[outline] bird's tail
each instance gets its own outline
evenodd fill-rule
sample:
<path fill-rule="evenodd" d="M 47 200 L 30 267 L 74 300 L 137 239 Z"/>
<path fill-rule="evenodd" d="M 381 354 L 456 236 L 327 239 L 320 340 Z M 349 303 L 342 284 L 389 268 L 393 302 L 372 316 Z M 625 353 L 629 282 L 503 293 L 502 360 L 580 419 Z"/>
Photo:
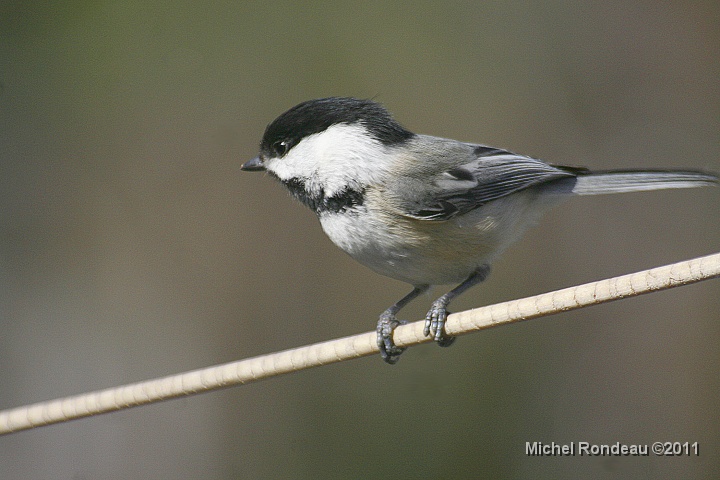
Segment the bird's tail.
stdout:
<path fill-rule="evenodd" d="M 718 185 L 719 180 L 718 176 L 709 173 L 698 171 L 664 170 L 617 170 L 613 171 L 579 171 L 572 192 L 579 195 L 591 195 L 679 188 L 691 188 Z"/>

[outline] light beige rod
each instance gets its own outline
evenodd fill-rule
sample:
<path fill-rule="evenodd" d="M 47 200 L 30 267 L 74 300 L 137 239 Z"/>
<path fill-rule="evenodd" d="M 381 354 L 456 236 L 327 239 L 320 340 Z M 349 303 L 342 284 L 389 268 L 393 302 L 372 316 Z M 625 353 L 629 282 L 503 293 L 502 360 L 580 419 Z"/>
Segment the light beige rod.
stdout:
<path fill-rule="evenodd" d="M 246 383 L 300 370 L 377 353 L 376 332 L 370 332 L 197 370 L 175 375 L 6 410 L 0 412 L 0 435 L 61 422 Z M 455 336 L 486 328 L 534 318 L 697 282 L 720 276 L 720 252 L 711 255 L 530 297 L 474 309 L 450 315 L 446 325 L 447 334 Z M 424 320 L 399 327 L 394 332 L 395 343 L 402 348 L 430 341 L 423 334 Z"/>

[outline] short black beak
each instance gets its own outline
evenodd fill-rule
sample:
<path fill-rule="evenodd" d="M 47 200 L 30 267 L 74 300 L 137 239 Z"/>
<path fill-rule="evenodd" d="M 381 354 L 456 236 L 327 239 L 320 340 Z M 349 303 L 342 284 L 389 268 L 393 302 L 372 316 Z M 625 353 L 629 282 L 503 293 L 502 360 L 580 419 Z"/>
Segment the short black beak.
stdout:
<path fill-rule="evenodd" d="M 266 171 L 262 160 L 261 160 L 259 156 L 248 161 L 241 166 L 241 170 L 246 171 Z"/>

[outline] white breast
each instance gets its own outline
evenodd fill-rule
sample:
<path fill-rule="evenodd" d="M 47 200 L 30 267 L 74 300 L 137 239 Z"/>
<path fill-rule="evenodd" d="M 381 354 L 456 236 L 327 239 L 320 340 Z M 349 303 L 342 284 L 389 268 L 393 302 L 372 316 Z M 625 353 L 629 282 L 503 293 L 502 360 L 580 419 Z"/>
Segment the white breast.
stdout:
<path fill-rule="evenodd" d="M 322 214 L 320 220 L 324 231 L 335 244 L 361 263 L 383 275 L 415 285 L 426 284 L 449 284 L 460 283 L 480 266 L 490 263 L 539 219 L 540 215 L 552 204 L 539 199 L 533 191 L 516 194 L 497 200 L 466 214 L 447 221 L 423 221 L 373 210 L 371 215 L 366 204 L 352 212 Z"/>

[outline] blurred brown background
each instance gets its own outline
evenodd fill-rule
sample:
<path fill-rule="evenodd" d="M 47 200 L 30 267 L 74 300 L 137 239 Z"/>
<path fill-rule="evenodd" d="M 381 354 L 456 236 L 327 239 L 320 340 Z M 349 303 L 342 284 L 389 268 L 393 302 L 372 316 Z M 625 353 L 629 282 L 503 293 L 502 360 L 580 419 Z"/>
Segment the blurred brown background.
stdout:
<path fill-rule="evenodd" d="M 720 4 L 716 2 L 344 2 L 62 2 L 58 6 L 10 0 L 0 8 L 0 409 L 156 377 L 373 329 L 378 313 L 408 291 L 407 285 L 375 275 L 331 246 L 313 216 L 266 176 L 239 172 L 240 164 L 254 155 L 266 123 L 300 101 L 334 94 L 377 98 L 413 131 L 490 144 L 560 163 L 600 168 L 687 167 L 720 171 Z M 720 281 L 711 282 L 462 337 L 451 350 L 428 345 L 409 350 L 394 368 L 374 357 L 321 368 L 242 387 L 11 435 L 0 438 L 1 479 L 256 478 L 611 478 L 703 478 L 719 471 L 720 423 Z M 490 279 L 454 304 L 454 311 L 533 294 L 720 251 L 720 188 L 576 199 L 556 209 L 498 262 Z M 531 458 L 524 455 L 526 441 L 616 443 L 701 442 L 700 458 Z M 405 318 L 421 319 L 433 295 L 407 308 Z"/>

